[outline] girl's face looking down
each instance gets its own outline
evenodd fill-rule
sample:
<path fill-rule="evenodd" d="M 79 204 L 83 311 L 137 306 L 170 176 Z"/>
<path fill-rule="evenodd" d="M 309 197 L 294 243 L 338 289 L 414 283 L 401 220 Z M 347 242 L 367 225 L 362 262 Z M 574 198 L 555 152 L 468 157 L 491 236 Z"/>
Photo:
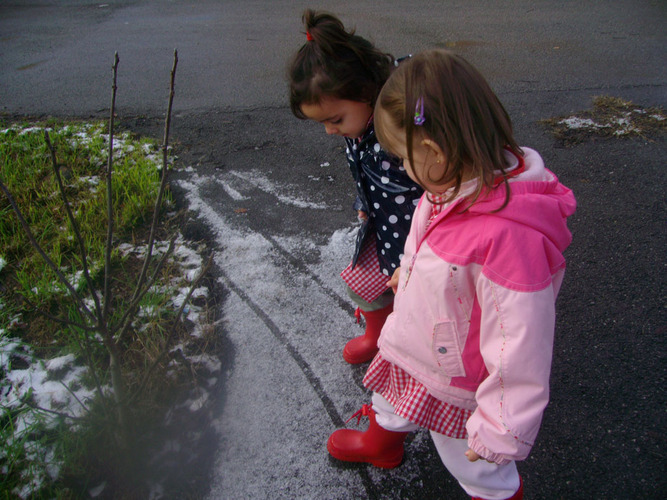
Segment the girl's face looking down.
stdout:
<path fill-rule="evenodd" d="M 366 129 L 370 118 L 373 112 L 373 108 L 368 103 L 334 98 L 325 98 L 316 104 L 309 104 L 305 103 L 301 105 L 301 111 L 307 118 L 323 124 L 327 134 L 338 135 L 344 137 L 357 138 L 362 136 Z"/>

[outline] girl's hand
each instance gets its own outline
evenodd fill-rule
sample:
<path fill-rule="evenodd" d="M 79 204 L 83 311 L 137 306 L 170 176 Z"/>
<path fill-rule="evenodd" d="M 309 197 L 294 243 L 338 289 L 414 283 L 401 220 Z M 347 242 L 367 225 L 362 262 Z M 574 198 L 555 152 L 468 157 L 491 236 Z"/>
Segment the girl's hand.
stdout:
<path fill-rule="evenodd" d="M 368 218 L 368 214 L 362 210 L 358 210 L 358 216 L 359 220 L 364 221 L 366 221 Z"/>
<path fill-rule="evenodd" d="M 492 461 L 484 459 L 484 458 L 479 455 L 474 451 L 472 449 L 468 449 L 465 453 L 465 454 L 467 458 L 470 462 L 475 462 L 480 459 L 485 460 L 490 463 L 494 463 Z"/>
<path fill-rule="evenodd" d="M 391 279 L 387 282 L 387 286 L 392 288 L 392 289 L 395 295 L 396 293 L 399 280 L 400 271 L 400 267 L 398 267 L 394 272 L 392 275 Z"/>

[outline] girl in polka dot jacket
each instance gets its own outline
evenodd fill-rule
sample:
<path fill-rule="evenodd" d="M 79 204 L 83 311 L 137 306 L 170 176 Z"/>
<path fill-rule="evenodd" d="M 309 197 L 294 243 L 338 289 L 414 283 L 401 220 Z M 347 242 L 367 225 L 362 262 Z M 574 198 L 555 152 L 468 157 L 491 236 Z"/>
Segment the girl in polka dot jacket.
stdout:
<path fill-rule="evenodd" d="M 372 406 L 363 406 L 361 414 L 370 417 L 367 431 L 341 429 L 329 436 L 328 451 L 337 459 L 391 468 L 401 464 L 405 434 L 421 427 L 429 429 L 436 448 L 445 466 L 472 498 L 517 500 L 523 497 L 523 487 L 514 461 L 527 458 L 537 434 L 548 398 L 555 318 L 555 301 L 566 269 L 562 253 L 572 239 L 565 220 L 575 211 L 575 197 L 544 165 L 537 151 L 516 145 L 507 113 L 483 77 L 467 61 L 445 50 L 431 50 L 402 63 L 387 81 L 376 102 L 375 117 L 377 135 L 382 145 L 404 159 L 405 169 L 426 191 L 415 212 L 399 271 L 391 282 L 396 288 L 395 308 L 385 324 L 378 343 L 379 351 L 365 375 L 364 386 L 373 391 Z"/>
<path fill-rule="evenodd" d="M 289 69 L 291 110 L 297 118 L 313 120 L 323 124 L 327 133 L 342 136 L 346 142 L 348 162 L 356 184 L 357 198 L 355 205 L 362 223 L 357 236 L 355 251 L 351 263 L 340 275 L 348 286 L 348 293 L 357 306 L 357 321 L 362 314 L 366 323 L 365 334 L 349 341 L 343 349 L 343 359 L 353 364 L 370 361 L 377 352 L 377 340 L 384 322 L 393 309 L 394 295 L 387 282 L 398 267 L 414 209 L 423 191 L 407 174 L 400 159 L 382 149 L 376 139 L 373 122 L 373 109 L 378 93 L 395 65 L 393 56 L 379 51 L 365 39 L 345 30 L 343 23 L 333 15 L 306 10 L 303 15 L 307 41 L 296 54 Z"/>

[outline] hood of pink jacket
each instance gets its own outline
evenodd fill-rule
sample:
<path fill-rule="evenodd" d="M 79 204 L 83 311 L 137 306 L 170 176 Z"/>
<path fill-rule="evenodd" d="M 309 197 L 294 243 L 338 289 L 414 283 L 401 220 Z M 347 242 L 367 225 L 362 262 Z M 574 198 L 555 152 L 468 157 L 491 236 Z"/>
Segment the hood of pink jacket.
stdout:
<path fill-rule="evenodd" d="M 509 184 L 511 191 L 509 204 L 500 210 L 505 200 L 505 188 L 503 184 L 483 195 L 466 211 L 462 212 L 466 202 L 462 200 L 445 209 L 432 223 L 425 235 L 434 251 L 450 262 L 465 265 L 475 262 L 484 265 L 484 272 L 489 278 L 507 288 L 522 291 L 532 291 L 541 289 L 549 283 L 553 274 L 565 265 L 562 253 L 571 242 L 572 236 L 567 226 L 567 217 L 573 214 L 576 208 L 576 202 L 572 191 L 560 183 L 555 175 L 545 168 L 542 158 L 532 149 L 524 148 L 526 171 L 510 180 Z M 440 221 L 446 218 L 448 230 L 444 232 L 433 231 Z M 517 225 L 524 226 L 532 231 L 517 231 Z M 530 242 L 522 239 L 527 233 L 531 235 Z"/>

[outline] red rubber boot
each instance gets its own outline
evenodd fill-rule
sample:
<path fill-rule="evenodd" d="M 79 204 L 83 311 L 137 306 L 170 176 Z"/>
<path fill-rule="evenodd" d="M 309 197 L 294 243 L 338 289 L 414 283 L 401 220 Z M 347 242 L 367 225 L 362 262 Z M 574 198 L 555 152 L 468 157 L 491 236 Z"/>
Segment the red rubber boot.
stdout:
<path fill-rule="evenodd" d="M 505 500 L 522 500 L 523 498 L 523 482 L 521 478 L 520 479 L 520 484 L 519 489 L 515 492 L 513 496 L 512 496 Z M 472 497 L 472 500 L 485 500 L 478 497 Z"/>
<path fill-rule="evenodd" d="M 359 320 L 359 313 L 364 316 L 366 323 L 365 334 L 349 341 L 345 346 L 343 352 L 343 356 L 346 361 L 351 364 L 357 364 L 369 361 L 376 355 L 378 351 L 377 342 L 386 319 L 393 310 L 393 303 L 381 309 L 373 311 L 363 311 L 357 308 L 357 320 Z"/>
<path fill-rule="evenodd" d="M 394 468 L 401 464 L 404 451 L 403 444 L 408 432 L 392 432 L 381 427 L 375 420 L 375 414 L 370 405 L 365 405 L 352 418 L 356 416 L 360 419 L 363 414 L 369 417 L 369 427 L 365 432 L 353 430 L 341 429 L 336 431 L 328 438 L 327 447 L 330 454 L 337 459 L 349 462 L 365 462 L 381 468 Z"/>

